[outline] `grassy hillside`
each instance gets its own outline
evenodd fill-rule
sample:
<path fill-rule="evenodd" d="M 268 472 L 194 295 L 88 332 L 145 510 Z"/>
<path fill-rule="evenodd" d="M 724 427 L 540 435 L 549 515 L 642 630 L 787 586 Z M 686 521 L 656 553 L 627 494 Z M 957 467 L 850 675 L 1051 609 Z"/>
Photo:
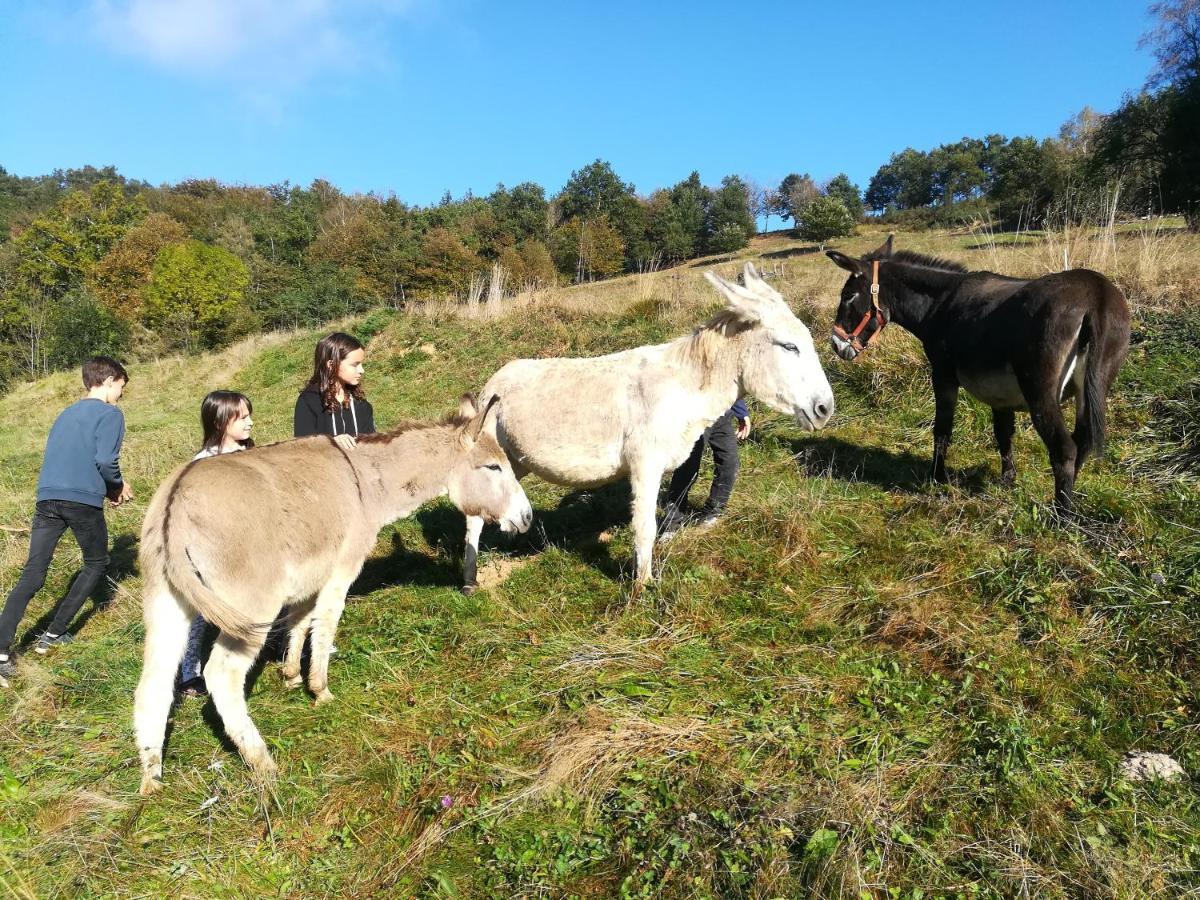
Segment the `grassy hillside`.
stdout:
<path fill-rule="evenodd" d="M 918 344 L 897 327 L 855 365 L 833 359 L 825 343 L 842 274 L 813 247 L 771 235 L 741 255 L 762 262 L 814 333 L 839 403 L 832 427 L 814 435 L 753 404 L 755 426 L 728 518 L 708 533 L 686 533 L 658 555 L 662 579 L 631 600 L 627 487 L 577 494 L 528 480 L 538 523 L 521 539 L 486 531 L 480 593 L 459 594 L 462 516 L 442 504 L 383 531 L 345 610 L 330 678 L 338 702 L 317 709 L 266 665 L 251 686 L 250 708 L 282 769 L 274 792 L 262 793 L 222 736 L 209 703 L 180 702 L 168 737 L 164 793 L 143 802 L 130 718 L 142 639 L 135 539 L 154 485 L 197 447 L 199 399 L 212 387 L 238 388 L 253 398 L 259 441 L 285 438 L 316 333 L 261 337 L 215 355 L 136 366 L 123 406 L 129 429 L 123 460 L 138 501 L 112 512 L 114 602 L 101 612 L 86 606 L 77 643 L 46 659 L 23 656 L 18 680 L 0 698 L 0 888 L 16 896 L 611 896 L 1157 896 L 1200 891 L 1196 638 L 1200 615 L 1200 459 L 1196 410 L 1200 317 L 1190 299 L 1200 245 L 1183 235 L 1134 233 L 1090 241 L 1066 234 L 1003 244 L 984 235 L 898 235 L 897 246 L 948 255 L 970 265 L 1033 275 L 1070 260 L 1100 264 L 1131 293 L 1136 343 L 1109 405 L 1110 447 L 1079 479 L 1082 523 L 1060 528 L 1047 515 L 1052 484 L 1045 451 L 1025 418 L 1018 423 L 1016 488 L 1001 490 L 987 409 L 962 396 L 948 486 L 926 485 L 934 402 Z M 697 266 L 516 299 L 498 320 L 472 319 L 439 305 L 347 323 L 369 342 L 368 387 L 380 423 L 439 414 L 514 356 L 597 354 L 682 334 L 719 304 Z M 1 588 L 10 588 L 20 570 L 42 443 L 54 415 L 79 393 L 74 374 L 19 387 L 0 401 Z M 1115 771 L 1128 749 L 1169 752 L 1190 774 L 1183 783 L 1130 786 Z M 68 538 L 25 625 L 46 614 L 80 560 Z M 880 242 L 870 234 L 841 245 L 856 253 Z"/>

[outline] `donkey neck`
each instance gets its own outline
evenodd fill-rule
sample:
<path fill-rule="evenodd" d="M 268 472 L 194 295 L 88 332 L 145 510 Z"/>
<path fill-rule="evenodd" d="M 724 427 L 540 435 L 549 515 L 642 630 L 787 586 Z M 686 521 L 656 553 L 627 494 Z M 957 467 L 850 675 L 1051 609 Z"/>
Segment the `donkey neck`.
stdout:
<path fill-rule="evenodd" d="M 460 460 L 464 451 L 458 440 L 458 425 L 422 425 L 391 433 L 359 440 L 355 448 L 346 454 L 354 470 L 365 513 L 379 528 L 409 514 L 423 504 L 447 492 L 449 475 Z"/>
<path fill-rule="evenodd" d="M 736 401 L 741 392 L 741 372 L 746 330 L 738 326 L 711 323 L 698 329 L 691 335 L 679 339 L 667 345 L 669 352 L 680 365 L 678 370 L 683 374 L 694 394 L 700 397 L 706 410 L 714 410 L 714 419 L 719 416 Z"/>
<path fill-rule="evenodd" d="M 942 300 L 958 287 L 965 275 L 962 273 L 899 262 L 885 261 L 880 265 L 879 276 L 882 302 L 891 319 L 921 339 L 925 330 L 925 324 L 931 312 L 940 304 Z"/>

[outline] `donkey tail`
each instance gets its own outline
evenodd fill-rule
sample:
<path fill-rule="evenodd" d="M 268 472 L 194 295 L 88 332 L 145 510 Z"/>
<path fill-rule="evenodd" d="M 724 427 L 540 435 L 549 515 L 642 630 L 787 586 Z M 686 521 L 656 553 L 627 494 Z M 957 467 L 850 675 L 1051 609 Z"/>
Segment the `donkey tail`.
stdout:
<path fill-rule="evenodd" d="M 146 597 L 150 596 L 151 585 L 166 583 L 203 618 L 217 626 L 221 632 L 237 640 L 248 642 L 265 636 L 272 623 L 256 623 L 242 612 L 226 602 L 212 590 L 194 561 L 181 534 L 180 521 L 182 501 L 178 496 L 179 486 L 191 463 L 178 470 L 156 491 L 144 520 L 140 552 L 140 560 L 146 583 Z"/>
<path fill-rule="evenodd" d="M 1128 349 L 1129 335 L 1129 312 L 1124 296 L 1116 286 L 1104 278 L 1102 301 L 1085 314 L 1083 324 L 1087 333 L 1088 353 L 1084 376 L 1083 395 L 1079 400 L 1083 406 L 1075 437 L 1078 451 L 1084 454 L 1102 452 L 1106 442 L 1106 404 L 1109 387 Z"/>
<path fill-rule="evenodd" d="M 1085 319 L 1090 332 L 1089 351 L 1084 374 L 1083 395 L 1080 399 L 1083 408 L 1080 420 L 1081 432 L 1074 437 L 1080 454 L 1102 453 L 1106 440 L 1106 402 L 1107 388 L 1101 376 L 1104 351 L 1104 342 L 1099 330 L 1103 327 L 1099 321 L 1100 317 L 1089 314 Z"/>

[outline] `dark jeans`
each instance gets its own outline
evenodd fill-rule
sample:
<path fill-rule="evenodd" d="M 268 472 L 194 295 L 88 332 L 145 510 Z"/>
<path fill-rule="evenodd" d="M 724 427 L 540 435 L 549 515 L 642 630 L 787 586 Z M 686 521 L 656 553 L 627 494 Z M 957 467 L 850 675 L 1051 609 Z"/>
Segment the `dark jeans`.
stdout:
<path fill-rule="evenodd" d="M 697 440 L 689 457 L 673 474 L 667 490 L 666 500 L 668 517 L 681 514 L 686 510 L 688 493 L 699 472 L 705 447 L 711 448 L 714 462 L 714 475 L 708 498 L 701 512 L 707 514 L 719 514 L 723 512 L 732 494 L 739 467 L 739 461 L 735 419 L 732 412 L 727 412 L 713 423 Z"/>
<path fill-rule="evenodd" d="M 71 529 L 82 551 L 84 565 L 65 596 L 56 607 L 53 619 L 47 630 L 55 635 L 64 633 L 86 599 L 100 583 L 108 564 L 108 534 L 103 509 L 70 501 L 46 500 L 37 503 L 32 523 L 29 557 L 18 581 L 10 593 L 0 617 L 0 654 L 9 652 L 19 623 L 31 599 L 44 585 L 49 565 L 58 542 L 67 528 Z"/>

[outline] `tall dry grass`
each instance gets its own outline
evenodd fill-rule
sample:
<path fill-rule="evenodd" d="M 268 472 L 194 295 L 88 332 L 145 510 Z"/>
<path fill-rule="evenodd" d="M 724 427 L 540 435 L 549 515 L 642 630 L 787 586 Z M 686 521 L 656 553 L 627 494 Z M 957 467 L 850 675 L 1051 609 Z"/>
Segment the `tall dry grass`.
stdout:
<path fill-rule="evenodd" d="M 1017 277 L 1031 277 L 1078 268 L 1092 269 L 1109 277 L 1123 290 L 1135 311 L 1167 312 L 1186 302 L 1186 285 L 1200 277 L 1200 236 L 1188 233 L 1177 218 L 1155 217 L 1124 222 L 1119 216 L 1119 193 L 1114 191 L 1090 195 L 1068 195 L 1048 214 L 1045 229 L 1025 228 L 1011 233 L 998 233 L 990 222 L 973 223 L 966 229 L 976 249 L 982 251 L 989 270 Z"/>

